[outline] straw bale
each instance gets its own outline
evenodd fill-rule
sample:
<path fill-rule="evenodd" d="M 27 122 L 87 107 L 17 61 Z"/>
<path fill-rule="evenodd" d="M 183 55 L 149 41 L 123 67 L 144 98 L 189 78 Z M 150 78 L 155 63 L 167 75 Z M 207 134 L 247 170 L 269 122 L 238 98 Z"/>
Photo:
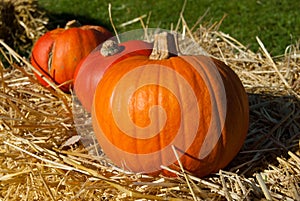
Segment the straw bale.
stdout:
<path fill-rule="evenodd" d="M 41 36 L 47 30 L 46 26 L 48 22 L 48 18 L 45 13 L 38 8 L 38 0 L 0 0 L 0 39 L 2 39 L 19 53 L 29 55 L 31 47 L 35 40 Z"/>
<path fill-rule="evenodd" d="M 87 148 L 78 140 L 72 112 L 72 99 L 70 94 L 65 94 L 56 87 L 44 87 L 38 84 L 34 77 L 32 65 L 1 40 L 0 51 L 3 59 L 0 64 L 0 200 L 7 200 L 269 200 L 300 200 L 300 103 L 299 99 L 300 91 L 300 55 L 299 44 L 290 44 L 283 55 L 271 57 L 261 41 L 257 38 L 261 50 L 255 53 L 227 34 L 218 31 L 219 22 L 212 24 L 205 24 L 198 22 L 191 30 L 186 24 L 182 15 L 180 19 L 181 31 L 196 41 L 208 54 L 225 62 L 238 74 L 249 96 L 250 114 L 250 127 L 246 141 L 241 151 L 231 163 L 226 168 L 204 178 L 198 178 L 183 171 L 178 172 L 166 167 L 162 167 L 179 175 L 174 178 L 168 178 L 161 176 L 154 177 L 147 175 L 126 172 L 115 166 L 102 154 L 90 154 L 91 147 Z"/>

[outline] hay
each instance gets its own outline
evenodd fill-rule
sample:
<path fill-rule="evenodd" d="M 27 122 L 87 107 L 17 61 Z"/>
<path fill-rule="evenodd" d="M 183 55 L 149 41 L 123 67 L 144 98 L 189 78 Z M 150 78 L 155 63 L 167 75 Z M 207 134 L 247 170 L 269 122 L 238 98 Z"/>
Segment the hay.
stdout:
<path fill-rule="evenodd" d="M 38 0 L 0 0 L 0 39 L 2 39 L 19 53 L 27 55 L 31 54 L 30 53 L 31 47 L 35 41 L 37 39 L 47 30 L 46 26 L 48 22 L 48 18 L 45 13 L 38 9 Z"/>
<path fill-rule="evenodd" d="M 300 103 L 299 99 L 300 91 L 300 56 L 299 43 L 288 46 L 283 56 L 271 57 L 261 41 L 257 38 L 262 51 L 253 53 L 243 45 L 227 34 L 218 31 L 219 22 L 211 25 L 197 23 L 193 29 L 189 29 L 182 15 L 177 30 L 181 24 L 181 31 L 192 38 L 200 44 L 206 52 L 228 64 L 239 76 L 242 81 L 249 96 L 250 112 L 250 128 L 245 144 L 236 158 L 225 169 L 204 178 L 197 178 L 183 171 L 177 172 L 166 167 L 162 167 L 177 174 L 178 178 L 168 178 L 161 176 L 153 177 L 145 175 L 125 172 L 111 164 L 103 155 L 91 155 L 86 148 L 76 138 L 76 134 L 71 107 L 72 99 L 70 95 L 64 94 L 57 88 L 46 88 L 39 85 L 33 75 L 32 68 L 25 59 L 21 57 L 2 41 L 0 50 L 5 62 L 1 61 L 0 68 L 0 200 L 181 200 L 300 200 Z"/>

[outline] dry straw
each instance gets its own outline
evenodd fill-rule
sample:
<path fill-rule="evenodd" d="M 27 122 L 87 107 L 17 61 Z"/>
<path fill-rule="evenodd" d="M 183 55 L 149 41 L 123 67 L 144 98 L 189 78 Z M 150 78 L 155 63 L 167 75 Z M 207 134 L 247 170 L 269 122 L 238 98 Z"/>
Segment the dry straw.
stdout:
<path fill-rule="evenodd" d="M 46 30 L 45 26 L 48 22 L 48 18 L 46 17 L 45 13 L 39 10 L 37 0 L 0 0 L 0 38 L 5 40 L 5 42 L 16 49 L 23 54 L 29 54 L 32 46 L 33 42 L 43 34 Z"/>
<path fill-rule="evenodd" d="M 71 96 L 56 89 L 44 87 L 37 83 L 29 63 L 1 40 L 0 85 L 0 200 L 7 200 L 300 200 L 300 140 L 300 55 L 299 44 L 292 44 L 288 46 L 284 54 L 276 57 L 271 57 L 263 43 L 258 37 L 257 41 L 261 48 L 257 54 L 253 52 L 229 35 L 217 30 L 221 22 L 210 24 L 204 24 L 200 19 L 190 30 L 184 19 L 182 11 L 176 30 L 181 32 L 194 39 L 209 54 L 225 62 L 237 73 L 242 81 L 249 96 L 250 112 L 250 126 L 248 136 L 241 151 L 227 168 L 204 178 L 197 178 L 184 171 L 177 172 L 166 167 L 161 167 L 177 174 L 178 178 L 153 177 L 145 175 L 125 172 L 111 164 L 103 155 L 90 155 L 85 147 L 75 138 L 76 134 L 71 107 L 72 101 Z"/>

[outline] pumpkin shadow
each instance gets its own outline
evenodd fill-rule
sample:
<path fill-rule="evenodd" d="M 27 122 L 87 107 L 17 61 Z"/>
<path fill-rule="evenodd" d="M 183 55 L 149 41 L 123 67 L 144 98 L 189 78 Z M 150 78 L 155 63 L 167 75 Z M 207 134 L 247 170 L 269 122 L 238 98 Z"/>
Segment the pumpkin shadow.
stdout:
<path fill-rule="evenodd" d="M 296 97 L 290 96 L 279 96 L 268 94 L 248 94 L 250 110 L 250 121 L 248 134 L 243 147 L 234 160 L 224 169 L 232 172 L 236 172 L 240 175 L 251 176 L 256 173 L 263 171 L 271 165 L 278 165 L 277 157 L 281 157 L 288 158 L 288 151 L 294 151 L 299 149 L 300 129 L 300 102 Z"/>
<path fill-rule="evenodd" d="M 80 24 L 85 25 L 96 25 L 105 27 L 107 29 L 112 32 L 113 30 L 110 24 L 97 20 L 96 19 L 87 17 L 88 16 L 81 15 L 65 13 L 58 13 L 50 12 L 42 8 L 39 8 L 44 11 L 49 19 L 49 21 L 46 27 L 49 31 L 58 27 L 65 27 L 66 23 L 69 21 L 73 20 L 77 20 Z"/>

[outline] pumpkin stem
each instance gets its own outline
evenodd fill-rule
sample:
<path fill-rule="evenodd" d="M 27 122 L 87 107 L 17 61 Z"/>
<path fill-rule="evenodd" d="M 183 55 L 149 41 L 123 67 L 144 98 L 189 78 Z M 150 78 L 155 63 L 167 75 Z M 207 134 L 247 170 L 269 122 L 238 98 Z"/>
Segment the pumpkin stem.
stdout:
<path fill-rule="evenodd" d="M 124 49 L 120 46 L 119 46 L 117 42 L 112 40 L 106 40 L 102 45 L 101 50 L 100 48 L 100 52 L 104 57 L 109 56 L 111 56 L 116 54 L 122 51 Z"/>
<path fill-rule="evenodd" d="M 72 21 L 68 21 L 65 26 L 64 28 L 67 29 L 76 27 L 80 27 L 82 25 L 78 22 L 80 21 L 74 20 L 70 20 Z"/>
<path fill-rule="evenodd" d="M 154 60 L 160 60 L 167 59 L 172 56 L 175 56 L 180 55 L 180 51 L 178 45 L 178 43 L 176 35 L 168 32 L 163 32 L 154 35 L 154 44 L 152 52 L 150 56 L 149 55 L 149 59 Z"/>

